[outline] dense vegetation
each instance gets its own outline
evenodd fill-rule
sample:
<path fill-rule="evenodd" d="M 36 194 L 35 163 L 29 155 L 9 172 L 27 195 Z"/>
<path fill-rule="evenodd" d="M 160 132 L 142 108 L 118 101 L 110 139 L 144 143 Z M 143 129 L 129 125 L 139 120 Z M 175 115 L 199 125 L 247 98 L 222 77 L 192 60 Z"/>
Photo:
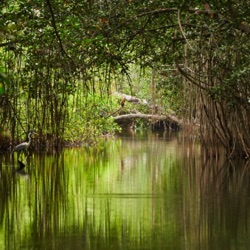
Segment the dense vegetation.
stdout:
<path fill-rule="evenodd" d="M 231 0 L 203 2 L 174 0 L 164 1 L 144 1 L 130 0 L 98 1 L 94 0 L 82 1 L 71 0 L 67 1 L 54 0 L 18 1 L 3 1 L 0 22 L 0 76 L 1 84 L 0 107 L 0 127 L 2 132 L 1 147 L 9 145 L 9 138 L 20 138 L 24 132 L 34 128 L 39 132 L 39 145 L 51 144 L 58 146 L 67 140 L 92 142 L 102 134 L 114 132 L 117 127 L 110 116 L 120 105 L 111 93 L 118 91 L 144 98 L 155 104 L 160 104 L 164 112 L 171 108 L 184 122 L 184 129 L 199 136 L 210 154 L 217 154 L 217 146 L 221 144 L 229 156 L 249 157 L 250 153 L 249 58 L 249 36 L 250 32 L 248 0 L 238 1 Z"/>

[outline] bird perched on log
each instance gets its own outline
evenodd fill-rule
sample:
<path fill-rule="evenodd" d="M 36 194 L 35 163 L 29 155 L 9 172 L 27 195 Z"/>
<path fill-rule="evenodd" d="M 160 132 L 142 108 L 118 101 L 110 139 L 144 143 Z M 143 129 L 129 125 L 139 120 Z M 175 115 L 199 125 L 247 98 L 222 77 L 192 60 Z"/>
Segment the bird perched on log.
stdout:
<path fill-rule="evenodd" d="M 124 107 L 126 99 L 124 96 L 120 104 L 122 108 Z"/>
<path fill-rule="evenodd" d="M 31 135 L 33 134 L 37 134 L 33 131 L 30 131 L 28 135 L 28 142 L 23 142 L 15 146 L 12 151 L 11 154 L 15 153 L 13 152 L 27 151 L 27 150 L 29 147 L 31 143 Z"/>
<path fill-rule="evenodd" d="M 123 97 L 120 103 L 120 107 L 118 109 L 111 113 L 107 116 L 105 117 L 107 118 L 115 114 L 116 113 L 117 113 L 124 107 L 126 99 L 127 98 Z"/>

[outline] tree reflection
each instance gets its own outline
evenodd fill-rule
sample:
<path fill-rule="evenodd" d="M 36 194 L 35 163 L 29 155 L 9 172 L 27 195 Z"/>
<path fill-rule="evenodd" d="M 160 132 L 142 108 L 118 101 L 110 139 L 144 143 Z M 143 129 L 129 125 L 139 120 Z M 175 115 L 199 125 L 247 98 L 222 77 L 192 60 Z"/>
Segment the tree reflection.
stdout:
<path fill-rule="evenodd" d="M 224 249 L 237 248 L 239 243 L 247 245 L 249 218 L 248 214 L 249 178 L 248 162 L 227 161 L 221 158 L 216 161 L 212 159 L 203 160 L 200 154 L 200 145 L 193 143 L 186 143 L 169 134 L 144 136 L 138 135 L 140 139 L 134 135 L 130 138 L 108 142 L 99 149 L 86 149 L 82 148 L 68 149 L 59 154 L 39 155 L 29 157 L 24 167 L 20 161 L 14 172 L 12 167 L 3 167 L 11 164 L 5 159 L 0 160 L 0 172 L 1 176 L 0 189 L 1 200 L 0 207 L 0 224 L 3 229 L 0 233 L 0 247 L 10 249 L 61 249 L 199 249 Z M 24 171 L 29 178 L 23 178 L 18 171 Z"/>
<path fill-rule="evenodd" d="M 249 184 L 249 161 L 239 160 L 234 160 L 217 162 L 213 160 L 209 160 L 205 163 L 201 177 L 201 219 L 200 217 L 201 229 L 205 224 L 208 231 L 202 231 L 202 240 L 206 242 L 209 247 L 215 249 L 227 249 L 236 248 L 239 244 L 248 245 L 248 238 L 249 234 L 247 229 L 249 224 L 249 214 L 248 216 L 249 205 L 248 198 L 250 193 Z"/>

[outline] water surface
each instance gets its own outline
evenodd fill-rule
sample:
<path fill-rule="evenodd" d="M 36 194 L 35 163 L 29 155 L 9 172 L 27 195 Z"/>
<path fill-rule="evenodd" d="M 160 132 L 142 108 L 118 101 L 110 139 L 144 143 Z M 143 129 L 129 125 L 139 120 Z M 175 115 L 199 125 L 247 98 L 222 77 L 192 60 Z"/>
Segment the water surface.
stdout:
<path fill-rule="evenodd" d="M 89 148 L 79 148 L 65 149 L 61 154 L 33 154 L 27 160 L 25 168 L 20 171 L 13 171 L 18 168 L 17 158 L 10 160 L 8 155 L 0 155 L 0 249 L 130 249 L 248 249 L 249 244 L 250 228 L 249 203 L 250 199 L 249 174 L 249 162 L 228 162 L 221 158 L 217 161 L 203 157 L 198 143 L 185 143 L 176 133 L 147 133 L 137 132 L 119 136 L 114 140 L 107 140 L 99 149 Z"/>

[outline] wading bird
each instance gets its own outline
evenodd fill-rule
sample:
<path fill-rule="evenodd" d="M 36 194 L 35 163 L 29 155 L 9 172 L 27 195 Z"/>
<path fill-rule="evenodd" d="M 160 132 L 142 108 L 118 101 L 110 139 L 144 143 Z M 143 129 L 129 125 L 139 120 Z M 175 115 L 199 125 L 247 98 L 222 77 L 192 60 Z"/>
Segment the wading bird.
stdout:
<path fill-rule="evenodd" d="M 23 142 L 15 146 L 12 151 L 11 154 L 15 153 L 13 152 L 27 151 L 27 150 L 29 147 L 31 143 L 31 135 L 33 134 L 37 134 L 33 131 L 30 131 L 28 135 L 28 142 Z"/>

